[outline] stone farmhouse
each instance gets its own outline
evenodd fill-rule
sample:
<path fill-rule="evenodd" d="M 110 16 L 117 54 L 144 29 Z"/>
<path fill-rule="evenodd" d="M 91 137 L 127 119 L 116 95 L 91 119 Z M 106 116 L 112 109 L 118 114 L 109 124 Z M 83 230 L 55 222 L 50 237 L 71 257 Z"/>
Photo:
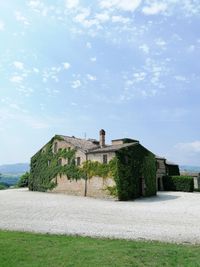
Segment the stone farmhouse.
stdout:
<path fill-rule="evenodd" d="M 156 156 L 155 155 L 157 167 L 156 177 L 157 179 L 157 190 L 163 191 L 164 189 L 163 181 L 163 177 L 167 175 L 180 175 L 179 167 L 176 163 L 170 162 L 165 158 L 164 157 Z"/>
<path fill-rule="evenodd" d="M 149 182 L 145 182 L 145 177 L 138 177 L 137 183 L 134 187 L 136 197 L 148 195 L 155 195 L 158 188 L 161 190 L 163 189 L 162 177 L 167 174 L 168 168 L 166 159 L 156 156 L 151 152 L 140 144 L 138 140 L 127 138 L 112 140 L 111 145 L 107 145 L 105 141 L 105 131 L 102 129 L 99 134 L 99 141 L 92 139 L 84 139 L 60 135 L 58 139 L 56 138 L 53 139 L 52 148 L 54 155 L 60 150 L 65 149 L 70 150 L 75 149 L 75 164 L 80 167 L 84 161 L 96 161 L 104 164 L 108 164 L 110 160 L 111 160 L 118 155 L 123 152 L 125 156 L 121 157 L 121 163 L 125 168 L 132 164 L 134 160 L 131 155 L 132 152 L 140 153 L 141 151 L 154 156 L 157 167 L 157 169 L 155 177 L 151 178 L 153 186 L 150 190 L 148 187 Z M 84 196 L 87 185 L 87 196 L 100 197 L 107 197 L 108 195 L 106 188 L 110 187 L 111 188 L 116 184 L 113 178 L 92 177 L 87 183 L 84 179 L 76 180 L 67 179 L 66 175 L 62 174 L 53 178 L 56 183 L 56 187 L 51 190 L 54 192 L 60 192 Z M 58 164 L 65 167 L 68 163 L 68 159 L 64 158 L 60 158 Z M 45 151 L 46 144 L 40 151 Z M 31 163 L 31 169 L 33 167 Z M 33 184 L 34 182 L 34 176 L 33 178 Z"/>

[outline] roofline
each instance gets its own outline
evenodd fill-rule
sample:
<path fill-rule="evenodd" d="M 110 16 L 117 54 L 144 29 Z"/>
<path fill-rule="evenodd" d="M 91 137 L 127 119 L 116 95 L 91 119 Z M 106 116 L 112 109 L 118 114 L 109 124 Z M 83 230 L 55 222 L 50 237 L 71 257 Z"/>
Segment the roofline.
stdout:
<path fill-rule="evenodd" d="M 87 154 L 100 153 L 114 152 L 125 148 L 130 146 L 134 146 L 140 144 L 139 142 L 134 142 L 136 143 L 128 143 L 123 145 L 127 145 L 126 146 L 119 148 L 115 148 L 106 150 L 106 149 L 102 151 L 99 149 L 103 149 L 101 148 L 98 149 L 101 151 L 99 151 L 95 148 L 93 152 L 93 150 L 89 150 L 85 153 Z M 110 147 L 113 145 L 109 146 Z"/>

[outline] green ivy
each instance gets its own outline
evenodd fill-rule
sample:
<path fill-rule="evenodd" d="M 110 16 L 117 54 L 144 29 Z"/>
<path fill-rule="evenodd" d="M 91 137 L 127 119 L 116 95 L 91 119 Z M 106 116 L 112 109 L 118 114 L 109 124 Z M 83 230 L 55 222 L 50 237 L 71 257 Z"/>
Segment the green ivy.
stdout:
<path fill-rule="evenodd" d="M 149 196 L 156 195 L 156 163 L 154 155 L 142 146 L 137 144 L 136 146 L 131 146 L 120 150 L 116 152 L 116 161 L 117 167 L 114 174 L 114 178 L 116 183 L 118 195 L 119 200 L 129 200 L 137 198 L 141 196 Z M 144 178 L 145 184 L 145 193 L 142 192 L 142 177 Z"/>
<path fill-rule="evenodd" d="M 65 174 L 70 179 L 80 179 L 79 168 L 75 164 L 75 150 L 73 149 L 69 150 L 65 149 L 59 149 L 57 153 L 53 153 L 52 147 L 54 140 L 62 140 L 56 135 L 47 145 L 31 158 L 31 168 L 29 182 L 29 189 L 33 191 L 45 191 L 53 189 L 57 184 L 55 179 L 59 175 Z M 59 159 L 61 159 L 64 158 L 68 160 L 68 164 L 63 166 L 59 164 Z"/>
<path fill-rule="evenodd" d="M 21 176 L 20 176 L 19 180 L 17 184 L 18 187 L 27 187 L 28 185 L 30 175 L 29 172 L 26 172 L 26 173 Z"/>
<path fill-rule="evenodd" d="M 194 182 L 193 177 L 189 176 L 164 176 L 163 179 L 164 189 L 167 191 L 178 191 L 189 192 L 193 192 L 194 190 Z"/>

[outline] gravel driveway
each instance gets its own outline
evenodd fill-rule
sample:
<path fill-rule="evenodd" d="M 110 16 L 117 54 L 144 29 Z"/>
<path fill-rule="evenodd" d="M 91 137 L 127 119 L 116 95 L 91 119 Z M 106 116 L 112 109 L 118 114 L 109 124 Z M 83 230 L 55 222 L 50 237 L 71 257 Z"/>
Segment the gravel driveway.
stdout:
<path fill-rule="evenodd" d="M 73 234 L 92 236 L 121 238 L 132 239 L 138 239 L 157 240 L 169 242 L 200 243 L 200 193 L 164 192 L 160 193 L 155 197 L 126 202 L 122 202 L 111 200 L 106 200 L 52 193 L 29 192 L 27 189 L 14 189 L 10 190 L 0 190 L 0 229 L 30 231 L 46 233 Z"/>

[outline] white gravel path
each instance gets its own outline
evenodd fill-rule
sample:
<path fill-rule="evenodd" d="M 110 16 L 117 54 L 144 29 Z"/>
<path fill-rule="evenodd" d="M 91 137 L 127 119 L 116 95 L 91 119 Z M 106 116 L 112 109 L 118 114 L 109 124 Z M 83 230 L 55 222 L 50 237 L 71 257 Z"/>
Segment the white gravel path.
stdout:
<path fill-rule="evenodd" d="M 74 234 L 90 236 L 107 237 L 134 239 L 157 240 L 169 242 L 188 243 L 200 243 L 200 193 L 164 192 L 160 193 L 155 197 L 126 202 L 122 202 L 111 200 L 106 200 L 73 196 L 51 193 L 30 192 L 26 189 L 13 189 L 9 190 L 0 190 L 0 229 L 29 231 L 45 233 L 70 234 Z"/>

